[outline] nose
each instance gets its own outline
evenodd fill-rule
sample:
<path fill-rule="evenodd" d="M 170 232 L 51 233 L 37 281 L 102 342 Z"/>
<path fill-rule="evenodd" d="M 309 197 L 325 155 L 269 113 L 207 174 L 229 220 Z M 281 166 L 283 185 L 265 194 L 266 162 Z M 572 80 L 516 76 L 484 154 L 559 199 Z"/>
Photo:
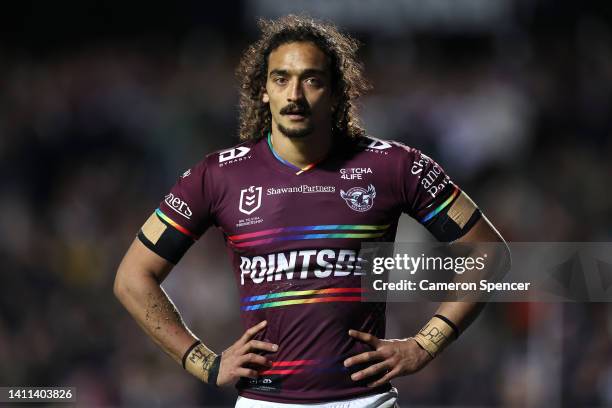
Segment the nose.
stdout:
<path fill-rule="evenodd" d="M 302 99 L 303 97 L 303 92 L 302 85 L 301 81 L 297 80 L 295 80 L 289 88 L 289 93 L 286 99 L 290 102 L 295 102 Z"/>

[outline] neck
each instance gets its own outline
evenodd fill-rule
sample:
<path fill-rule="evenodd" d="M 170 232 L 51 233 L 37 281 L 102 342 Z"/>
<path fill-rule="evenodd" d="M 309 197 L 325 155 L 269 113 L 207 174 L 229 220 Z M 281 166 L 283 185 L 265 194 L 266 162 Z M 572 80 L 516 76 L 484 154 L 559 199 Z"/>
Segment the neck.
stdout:
<path fill-rule="evenodd" d="M 290 138 L 285 135 L 273 125 L 272 128 L 272 143 L 274 150 L 282 159 L 287 161 L 297 167 L 302 169 L 312 163 L 319 162 L 327 156 L 332 146 L 332 141 L 331 132 L 315 132 L 303 138 Z"/>

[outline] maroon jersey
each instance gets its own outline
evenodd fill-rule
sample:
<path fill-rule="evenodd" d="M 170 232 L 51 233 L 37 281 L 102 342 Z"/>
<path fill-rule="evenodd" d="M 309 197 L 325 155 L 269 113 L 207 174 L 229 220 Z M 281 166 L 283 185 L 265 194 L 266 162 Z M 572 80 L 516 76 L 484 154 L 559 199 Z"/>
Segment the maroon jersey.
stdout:
<path fill-rule="evenodd" d="M 394 241 L 399 217 L 404 212 L 426 225 L 458 195 L 459 191 L 437 163 L 417 150 L 395 142 L 366 138 L 336 146 L 327 159 L 306 171 L 297 169 L 275 154 L 269 138 L 245 143 L 231 149 L 211 154 L 182 175 L 155 212 L 162 221 L 195 240 L 213 224 L 223 233 L 239 290 L 242 322 L 245 330 L 263 320 L 269 324 L 256 338 L 280 345 L 277 353 L 267 354 L 274 366 L 261 372 L 258 380 L 242 379 L 237 386 L 241 395 L 249 398 L 288 403 L 306 403 L 344 399 L 385 391 L 389 385 L 373 389 L 365 386 L 372 378 L 357 383 L 349 377 L 361 367 L 344 368 L 343 361 L 348 357 L 370 350 L 369 346 L 349 337 L 349 328 L 371 333 L 380 338 L 385 338 L 385 304 L 361 302 L 361 272 L 358 266 L 358 254 L 362 241 Z"/>

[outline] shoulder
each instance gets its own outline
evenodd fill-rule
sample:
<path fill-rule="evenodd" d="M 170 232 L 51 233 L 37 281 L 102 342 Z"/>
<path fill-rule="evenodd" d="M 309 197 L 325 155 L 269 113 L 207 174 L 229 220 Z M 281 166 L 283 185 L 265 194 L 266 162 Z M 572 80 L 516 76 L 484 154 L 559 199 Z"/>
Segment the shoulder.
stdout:
<path fill-rule="evenodd" d="M 211 152 L 207 154 L 184 173 L 182 177 L 192 174 L 197 176 L 204 177 L 206 173 L 218 174 L 219 170 L 227 168 L 242 167 L 239 165 L 253 158 L 253 148 L 258 142 L 248 141 L 233 146 Z"/>
<path fill-rule="evenodd" d="M 249 160 L 252 156 L 254 147 L 258 142 L 248 141 L 239 144 L 212 152 L 206 155 L 201 162 L 203 165 L 210 169 L 216 167 L 218 168 L 228 166 Z"/>
<path fill-rule="evenodd" d="M 387 176 L 396 174 L 403 183 L 411 179 L 420 179 L 425 173 L 431 177 L 436 176 L 443 171 L 437 162 L 417 148 L 410 146 L 398 141 L 378 138 L 368 135 L 355 140 L 354 144 L 356 151 L 356 155 L 364 161 L 384 170 Z"/>
<path fill-rule="evenodd" d="M 377 156 L 392 161 L 399 160 L 414 160 L 418 158 L 423 154 L 417 149 L 400 142 L 393 140 L 378 138 L 370 135 L 366 135 L 358 138 L 353 141 L 354 148 L 356 153 L 375 160 Z"/>

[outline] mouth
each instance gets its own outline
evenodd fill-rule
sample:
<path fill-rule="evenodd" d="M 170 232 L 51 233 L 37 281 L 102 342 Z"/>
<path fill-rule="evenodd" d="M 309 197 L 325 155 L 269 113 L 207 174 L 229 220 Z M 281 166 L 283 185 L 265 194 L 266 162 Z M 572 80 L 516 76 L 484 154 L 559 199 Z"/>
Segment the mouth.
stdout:
<path fill-rule="evenodd" d="M 294 121 L 302 121 L 306 119 L 306 114 L 304 113 L 289 113 L 285 115 L 289 120 Z"/>
<path fill-rule="evenodd" d="M 295 103 L 291 103 L 281 109 L 279 113 L 282 115 L 287 117 L 289 121 L 294 122 L 301 122 L 305 120 L 310 114 L 309 109 L 301 104 Z"/>

